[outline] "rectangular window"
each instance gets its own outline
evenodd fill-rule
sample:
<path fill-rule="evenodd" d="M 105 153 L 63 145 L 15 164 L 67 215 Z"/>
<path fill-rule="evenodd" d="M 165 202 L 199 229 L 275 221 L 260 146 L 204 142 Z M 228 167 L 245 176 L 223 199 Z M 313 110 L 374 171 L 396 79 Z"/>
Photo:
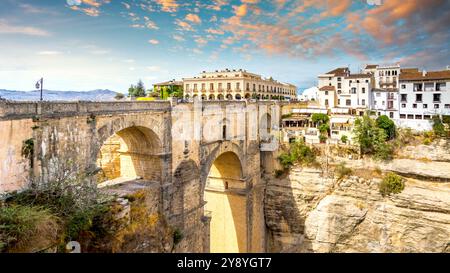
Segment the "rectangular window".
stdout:
<path fill-rule="evenodd" d="M 341 77 L 338 77 L 337 80 L 339 82 L 341 82 Z"/>
<path fill-rule="evenodd" d="M 340 99 L 338 99 L 338 105 L 340 105 Z"/>
<path fill-rule="evenodd" d="M 329 104 L 329 102 L 327 98 L 325 101 L 325 105 L 328 106 Z"/>
<path fill-rule="evenodd" d="M 188 84 L 186 84 L 186 90 L 189 91 L 191 91 L 189 89 L 190 85 Z"/>
<path fill-rule="evenodd" d="M 364 87 L 362 89 L 362 93 L 365 94 L 365 90 L 366 91 Z"/>
<path fill-rule="evenodd" d="M 407 117 L 409 119 L 414 119 L 414 115 L 410 114 L 408 114 Z"/>
<path fill-rule="evenodd" d="M 407 102 L 407 94 L 401 94 L 401 101 L 403 102 Z"/>
<path fill-rule="evenodd" d="M 246 88 L 247 91 L 250 91 L 250 85 L 251 84 L 247 83 Z"/>
<path fill-rule="evenodd" d="M 424 115 L 424 119 L 426 120 L 430 120 L 431 118 L 431 116 L 429 115 Z"/>
<path fill-rule="evenodd" d="M 406 108 L 406 104 L 402 104 L 402 106 L 401 104 L 402 108 Z"/>
<path fill-rule="evenodd" d="M 422 120 L 422 115 L 415 115 L 415 119 Z"/>
<path fill-rule="evenodd" d="M 417 108 L 417 104 L 413 104 L 413 108 L 416 109 Z"/>
<path fill-rule="evenodd" d="M 231 83 L 227 83 L 227 90 L 231 90 Z"/>
<path fill-rule="evenodd" d="M 348 99 L 346 101 L 346 106 L 351 106 L 351 101 L 352 100 Z"/>
<path fill-rule="evenodd" d="M 365 99 L 362 99 L 362 105 L 365 106 L 366 104 L 365 103 Z"/>
<path fill-rule="evenodd" d="M 236 83 L 236 90 L 240 90 L 240 83 Z"/>
<path fill-rule="evenodd" d="M 210 91 L 214 91 L 214 85 L 212 82 L 210 85 Z"/>
<path fill-rule="evenodd" d="M 342 88 L 341 83 L 338 83 L 338 87 L 339 89 Z"/>
<path fill-rule="evenodd" d="M 404 114 L 400 114 L 400 118 L 402 119 L 406 119 L 406 115 Z"/>
<path fill-rule="evenodd" d="M 421 83 L 417 83 L 415 84 L 414 85 L 413 90 L 416 91 L 423 91 L 423 84 Z"/>
<path fill-rule="evenodd" d="M 422 102 L 422 94 L 416 94 L 416 102 Z"/>
<path fill-rule="evenodd" d="M 203 92 L 206 88 L 206 84 L 204 83 L 202 83 L 201 87 L 202 85 L 202 90 Z"/>
<path fill-rule="evenodd" d="M 439 104 L 435 104 L 434 107 L 435 109 L 439 109 L 440 107 L 440 105 Z"/>
<path fill-rule="evenodd" d="M 356 94 L 356 88 L 354 87 L 352 88 L 351 89 L 352 94 Z"/>
<path fill-rule="evenodd" d="M 222 91 L 222 83 L 219 83 L 218 86 L 218 90 L 221 91 Z"/>
<path fill-rule="evenodd" d="M 328 95 L 329 94 L 328 91 L 325 91 L 325 95 Z"/>
<path fill-rule="evenodd" d="M 444 108 L 446 109 L 450 109 L 450 104 L 445 104 Z"/>
<path fill-rule="evenodd" d="M 256 84 L 253 84 L 253 91 L 256 92 Z"/>
<path fill-rule="evenodd" d="M 197 84 L 194 84 L 194 91 L 197 91 Z"/>
<path fill-rule="evenodd" d="M 441 94 L 433 94 L 433 102 L 441 102 Z"/>
<path fill-rule="evenodd" d="M 379 97 L 381 96 L 381 93 L 376 93 L 376 96 Z"/>
<path fill-rule="evenodd" d="M 444 91 L 446 86 L 446 85 L 445 81 L 444 83 L 436 83 L 436 91 Z"/>
<path fill-rule="evenodd" d="M 402 89 L 406 89 L 406 85 L 404 84 L 402 84 L 401 87 Z"/>
<path fill-rule="evenodd" d="M 394 117 L 394 113 L 392 112 L 390 112 L 389 115 L 392 120 Z"/>
<path fill-rule="evenodd" d="M 428 105 L 427 104 L 423 104 L 423 108 L 426 109 L 428 108 Z"/>

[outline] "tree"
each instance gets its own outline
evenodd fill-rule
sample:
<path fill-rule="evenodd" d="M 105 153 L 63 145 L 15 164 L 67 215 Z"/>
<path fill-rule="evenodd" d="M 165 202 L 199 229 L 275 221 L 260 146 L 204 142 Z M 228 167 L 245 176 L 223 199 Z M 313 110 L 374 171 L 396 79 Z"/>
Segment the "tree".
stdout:
<path fill-rule="evenodd" d="M 117 93 L 114 98 L 117 100 L 122 100 L 124 97 L 125 96 L 121 93 Z"/>
<path fill-rule="evenodd" d="M 437 115 L 436 115 L 432 117 L 433 127 L 434 134 L 437 136 L 443 137 L 447 135 L 446 130 L 444 125 L 442 122 L 441 118 Z"/>
<path fill-rule="evenodd" d="M 136 97 L 145 97 L 146 95 L 145 87 L 142 81 L 140 80 L 139 80 L 136 86 L 132 85 L 131 86 L 128 91 L 129 95 L 129 96 Z"/>
<path fill-rule="evenodd" d="M 313 114 L 311 118 L 313 122 L 318 123 L 319 125 L 328 123 L 329 119 L 329 118 L 327 114 L 326 114 L 317 113 Z"/>
<path fill-rule="evenodd" d="M 354 133 L 355 137 L 355 141 L 359 144 L 360 148 L 362 154 L 372 154 L 376 159 L 387 160 L 392 158 L 393 149 L 391 144 L 387 143 L 387 135 L 384 129 L 378 127 L 376 121 L 372 119 L 367 115 L 365 115 L 361 118 L 358 118 L 355 122 Z"/>
<path fill-rule="evenodd" d="M 390 118 L 385 115 L 381 115 L 383 116 L 379 116 L 376 121 L 377 122 L 377 126 L 385 131 L 386 134 L 388 139 L 391 140 L 394 138 L 395 138 L 395 131 L 396 131 L 395 127 L 395 123 Z"/>

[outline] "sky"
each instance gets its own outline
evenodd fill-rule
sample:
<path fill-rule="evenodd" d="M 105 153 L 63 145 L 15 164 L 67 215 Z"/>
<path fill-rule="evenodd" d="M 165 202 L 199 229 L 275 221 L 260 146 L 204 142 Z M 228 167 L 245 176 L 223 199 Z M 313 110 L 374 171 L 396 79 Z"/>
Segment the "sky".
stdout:
<path fill-rule="evenodd" d="M 242 69 L 296 85 L 301 89 L 317 85 L 317 76 L 338 67 L 347 66 L 355 73 L 366 64 L 400 62 L 403 67 L 417 67 L 429 70 L 443 69 L 450 64 L 450 1 L 445 0 L 223 0 L 36 0 L 0 0 L 0 89 L 21 90 L 34 90 L 35 81 L 44 76 L 44 88 L 52 90 L 79 90 L 107 89 L 125 93 L 130 85 L 142 79 L 147 88 L 158 82 L 195 76 L 200 72 L 227 69 Z"/>

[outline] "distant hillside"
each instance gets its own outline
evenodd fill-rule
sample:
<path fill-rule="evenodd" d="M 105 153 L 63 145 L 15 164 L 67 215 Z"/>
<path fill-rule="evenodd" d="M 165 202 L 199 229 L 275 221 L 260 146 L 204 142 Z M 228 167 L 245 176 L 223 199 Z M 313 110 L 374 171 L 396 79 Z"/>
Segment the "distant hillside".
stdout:
<path fill-rule="evenodd" d="M 99 101 L 104 101 L 113 100 L 117 93 L 113 91 L 109 90 L 102 90 L 98 90 L 86 91 L 63 91 L 43 90 L 43 99 L 46 101 L 74 101 L 78 100 Z M 0 97 L 4 99 L 10 100 L 27 101 L 36 101 L 40 99 L 40 91 L 16 91 L 0 89 Z"/>

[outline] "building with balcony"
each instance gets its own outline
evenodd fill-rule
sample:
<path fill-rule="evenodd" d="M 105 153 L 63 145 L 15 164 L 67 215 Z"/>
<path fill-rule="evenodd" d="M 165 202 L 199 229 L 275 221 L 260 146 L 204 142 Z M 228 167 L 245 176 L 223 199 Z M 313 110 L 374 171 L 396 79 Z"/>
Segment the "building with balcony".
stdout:
<path fill-rule="evenodd" d="M 272 78 L 264 78 L 260 75 L 248 72 L 244 70 L 231 70 L 227 69 L 222 71 L 208 72 L 204 71 L 198 76 L 191 78 L 184 78 L 183 82 L 185 98 L 190 98 L 199 97 L 203 100 L 236 100 L 249 99 L 272 100 L 296 100 L 297 96 L 297 88 L 295 85 L 284 83 L 277 81 Z"/>
<path fill-rule="evenodd" d="M 450 70 L 434 71 L 427 72 L 415 69 L 402 70 L 399 82 L 400 86 L 399 93 L 399 101 L 400 103 L 398 125 L 404 127 L 409 127 L 416 130 L 431 130 L 432 126 L 431 119 L 433 115 L 450 115 Z"/>
<path fill-rule="evenodd" d="M 351 112 L 356 115 L 362 115 L 366 110 L 370 108 L 372 98 L 370 94 L 373 84 L 373 76 L 370 74 L 351 74 L 349 68 L 344 67 L 342 68 L 338 68 L 327 73 L 319 76 L 319 84 L 318 99 L 320 106 L 329 109 L 336 108 L 351 109 Z"/>

